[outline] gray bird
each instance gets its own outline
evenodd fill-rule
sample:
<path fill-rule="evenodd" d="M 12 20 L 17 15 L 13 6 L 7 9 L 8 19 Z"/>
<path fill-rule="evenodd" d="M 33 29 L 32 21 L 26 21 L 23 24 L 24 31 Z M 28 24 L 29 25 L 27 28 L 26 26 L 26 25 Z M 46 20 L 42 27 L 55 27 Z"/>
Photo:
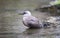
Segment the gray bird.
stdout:
<path fill-rule="evenodd" d="M 22 21 L 24 25 L 30 28 L 40 28 L 41 27 L 39 21 L 36 17 L 32 16 L 30 11 L 25 11 L 21 14 L 23 15 L 23 20 Z"/>

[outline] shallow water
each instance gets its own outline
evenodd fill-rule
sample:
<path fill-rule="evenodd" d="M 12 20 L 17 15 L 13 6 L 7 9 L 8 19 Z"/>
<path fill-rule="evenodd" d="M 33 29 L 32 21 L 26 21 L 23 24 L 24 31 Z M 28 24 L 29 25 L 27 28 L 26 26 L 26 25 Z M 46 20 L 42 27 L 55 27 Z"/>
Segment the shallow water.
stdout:
<path fill-rule="evenodd" d="M 40 4 L 45 4 L 46 3 L 47 5 L 46 1 L 48 0 L 41 1 L 43 0 L 24 0 L 26 1 L 22 0 L 8 0 L 10 1 L 6 0 L 4 1 L 0 0 L 1 4 L 0 2 L 1 7 L 0 5 L 1 10 L 0 8 L 1 12 L 0 10 L 0 38 L 60 38 L 60 33 L 59 29 L 60 31 L 60 26 L 58 24 L 57 27 L 44 28 L 38 29 L 29 29 L 25 26 L 24 26 L 22 22 L 22 18 L 23 16 L 22 15 L 18 15 L 17 11 L 15 10 L 18 9 L 21 11 L 25 9 L 30 9 L 32 13 L 32 15 L 38 18 L 40 22 L 41 21 L 44 21 L 48 16 L 49 18 L 49 14 L 45 13 L 43 13 L 35 11 L 34 10 L 40 2 Z M 44 3 L 42 3 L 43 1 Z M 45 1 L 46 2 L 44 2 L 44 1 Z M 38 2 L 39 2 L 39 3 L 38 4 Z M 8 9 L 9 9 L 9 10 L 8 11 Z"/>

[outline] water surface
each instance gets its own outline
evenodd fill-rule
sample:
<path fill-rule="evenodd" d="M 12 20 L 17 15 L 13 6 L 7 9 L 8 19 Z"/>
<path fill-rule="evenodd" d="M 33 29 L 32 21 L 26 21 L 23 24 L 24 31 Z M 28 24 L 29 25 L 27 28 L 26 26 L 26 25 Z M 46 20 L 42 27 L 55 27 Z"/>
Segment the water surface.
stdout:
<path fill-rule="evenodd" d="M 34 29 L 29 29 L 25 26 L 23 25 L 22 20 L 23 16 L 22 15 L 18 15 L 17 10 L 16 12 L 17 9 L 21 11 L 25 9 L 30 9 L 32 13 L 32 15 L 38 18 L 40 20 L 38 21 L 43 21 L 44 20 L 48 17 L 50 16 L 50 15 L 46 13 L 42 13 L 37 11 L 34 11 L 35 8 L 39 6 L 37 5 L 41 5 L 45 4 L 49 3 L 46 1 L 48 0 L 7 0 L 3 1 L 5 0 L 0 0 L 0 9 L 1 7 L 0 11 L 1 9 L 0 14 L 0 38 L 60 38 L 60 33 L 59 29 L 60 31 L 60 27 L 58 24 L 56 28 L 52 27 L 48 28 Z M 51 0 L 49 0 L 49 1 L 50 1 Z M 8 10 L 8 11 L 7 12 L 7 10 Z M 46 2 L 47 2 L 47 3 L 46 3 Z"/>

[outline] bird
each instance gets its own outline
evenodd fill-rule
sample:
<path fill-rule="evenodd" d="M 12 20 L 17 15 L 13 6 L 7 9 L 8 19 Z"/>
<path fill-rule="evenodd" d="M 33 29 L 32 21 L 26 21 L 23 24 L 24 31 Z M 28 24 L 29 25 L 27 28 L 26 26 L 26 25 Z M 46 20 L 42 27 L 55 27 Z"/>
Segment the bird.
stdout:
<path fill-rule="evenodd" d="M 24 25 L 25 26 L 29 28 L 35 28 L 33 29 L 38 28 L 46 28 L 51 25 L 49 22 L 43 22 L 45 21 L 41 22 L 40 22 L 38 18 L 34 17 L 29 10 L 26 10 L 20 13 L 20 11 L 18 11 L 19 13 L 19 15 L 23 15 L 22 22 Z"/>
<path fill-rule="evenodd" d="M 38 18 L 34 17 L 31 13 L 31 12 L 27 10 L 22 12 L 23 17 L 22 21 L 24 25 L 30 28 L 41 28 L 41 24 L 39 22 Z"/>

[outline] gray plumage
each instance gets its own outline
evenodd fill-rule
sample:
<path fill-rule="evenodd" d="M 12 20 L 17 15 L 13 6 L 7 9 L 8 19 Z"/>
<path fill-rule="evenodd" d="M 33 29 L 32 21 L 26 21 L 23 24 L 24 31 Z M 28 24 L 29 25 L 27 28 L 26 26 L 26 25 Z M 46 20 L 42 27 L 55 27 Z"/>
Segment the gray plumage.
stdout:
<path fill-rule="evenodd" d="M 35 17 L 31 15 L 30 11 L 24 11 L 23 14 L 23 24 L 28 27 L 31 28 L 40 28 L 39 20 Z"/>

